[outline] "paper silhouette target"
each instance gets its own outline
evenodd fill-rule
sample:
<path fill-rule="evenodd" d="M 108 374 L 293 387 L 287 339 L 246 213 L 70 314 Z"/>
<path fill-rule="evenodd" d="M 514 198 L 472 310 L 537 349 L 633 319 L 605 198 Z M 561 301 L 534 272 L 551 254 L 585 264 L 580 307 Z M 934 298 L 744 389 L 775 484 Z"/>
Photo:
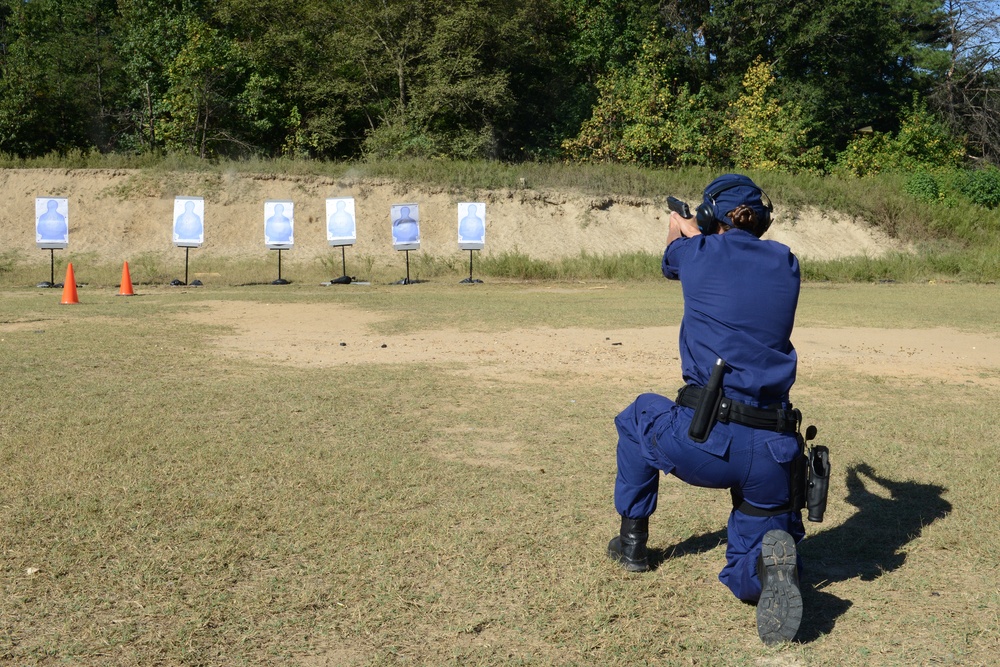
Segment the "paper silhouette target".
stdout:
<path fill-rule="evenodd" d="M 477 203 L 466 202 L 458 204 L 458 242 L 460 250 L 480 250 L 484 248 L 485 242 L 485 203 Z"/>
<path fill-rule="evenodd" d="M 199 248 L 204 242 L 204 199 L 200 197 L 175 197 L 173 214 L 174 219 L 173 230 L 173 242 L 175 246 L 180 247 Z"/>
<path fill-rule="evenodd" d="M 64 249 L 68 247 L 69 231 L 68 198 L 41 197 L 36 199 L 36 246 L 41 249 Z"/>
<path fill-rule="evenodd" d="M 419 221 L 419 209 L 417 204 L 398 204 L 391 207 L 392 235 L 394 248 L 398 251 L 419 249 L 420 242 Z"/>
<path fill-rule="evenodd" d="M 346 246 L 353 245 L 356 241 L 356 228 L 355 207 L 354 198 L 332 198 L 326 200 L 327 232 L 329 246 Z"/>
<path fill-rule="evenodd" d="M 294 204 L 290 201 L 266 201 L 264 208 L 264 215 L 265 219 L 264 230 L 265 245 L 270 249 L 290 249 L 294 243 Z"/>

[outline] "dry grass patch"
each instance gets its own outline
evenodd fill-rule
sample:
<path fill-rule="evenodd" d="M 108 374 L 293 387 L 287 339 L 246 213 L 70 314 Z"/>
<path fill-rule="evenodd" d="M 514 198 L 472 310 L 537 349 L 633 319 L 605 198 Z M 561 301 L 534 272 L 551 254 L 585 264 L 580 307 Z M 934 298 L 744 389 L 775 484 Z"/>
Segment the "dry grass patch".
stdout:
<path fill-rule="evenodd" d="M 728 495 L 664 480 L 651 538 L 660 565 L 646 577 L 621 573 L 603 554 L 617 523 L 611 501 L 615 465 L 612 417 L 641 390 L 674 391 L 679 381 L 671 338 L 656 331 L 658 358 L 643 357 L 641 329 L 677 325 L 680 301 L 668 285 L 550 293 L 509 285 L 466 288 L 420 285 L 353 290 L 261 287 L 215 291 L 157 290 L 135 299 L 116 298 L 112 290 L 88 290 L 79 306 L 59 307 L 50 291 L 10 291 L 0 302 L 0 372 L 6 383 L 0 427 L 0 660 L 13 664 L 192 665 L 602 664 L 837 665 L 990 664 L 997 648 L 1000 539 L 987 530 L 999 507 L 990 490 L 999 480 L 989 444 L 999 440 L 995 382 L 962 382 L 901 354 L 896 376 L 873 364 L 845 365 L 805 354 L 796 399 L 833 453 L 835 473 L 827 519 L 801 546 L 807 562 L 806 618 L 796 644 L 768 649 L 757 640 L 751 609 L 734 600 L 715 578 L 723 562 Z M 366 312 L 347 348 L 388 337 L 435 338 L 440 330 L 472 331 L 506 341 L 512 332 L 554 331 L 551 351 L 537 338 L 516 372 L 484 373 L 474 358 L 364 360 L 312 366 L 229 352 L 229 340 L 256 336 L 253 324 L 210 314 L 242 309 L 283 334 L 269 343 L 308 344 L 311 321 L 290 316 L 299 307 L 322 325 Z M 862 286 L 840 291 L 806 290 L 802 306 L 803 328 L 850 325 L 863 336 L 867 326 L 924 329 L 925 308 L 947 315 L 935 323 L 992 341 L 993 335 L 977 314 L 993 309 L 994 293 L 956 286 L 944 300 L 929 288 L 893 291 L 894 307 L 877 304 L 889 291 Z M 991 362 L 972 360 L 967 372 L 996 378 Z M 622 352 L 601 341 L 604 331 L 623 332 Z M 581 332 L 609 347 L 590 358 Z"/>

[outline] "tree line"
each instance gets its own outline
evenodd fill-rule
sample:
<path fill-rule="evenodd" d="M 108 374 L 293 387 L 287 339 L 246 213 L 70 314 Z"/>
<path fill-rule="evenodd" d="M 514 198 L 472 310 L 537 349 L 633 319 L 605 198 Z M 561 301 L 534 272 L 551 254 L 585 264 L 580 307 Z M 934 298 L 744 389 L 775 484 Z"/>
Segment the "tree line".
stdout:
<path fill-rule="evenodd" d="M 928 164 L 1000 164 L 1000 18 L 995 0 L 660 0 L 11 0 L 0 0 L 0 152 L 25 158 L 75 150 L 134 153 L 176 150 L 204 157 L 296 156 L 326 159 L 437 157 L 514 161 L 558 159 L 629 162 L 648 166 L 706 165 L 822 172 L 837 168 L 864 174 L 917 161 Z"/>

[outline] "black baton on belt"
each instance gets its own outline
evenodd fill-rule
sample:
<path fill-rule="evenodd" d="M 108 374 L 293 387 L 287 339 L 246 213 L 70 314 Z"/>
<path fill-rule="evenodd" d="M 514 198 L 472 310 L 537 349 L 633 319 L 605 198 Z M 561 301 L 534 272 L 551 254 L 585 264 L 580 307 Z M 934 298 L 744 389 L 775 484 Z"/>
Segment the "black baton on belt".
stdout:
<path fill-rule="evenodd" d="M 708 382 L 703 391 L 691 421 L 688 434 L 692 441 L 699 443 L 705 442 L 709 436 L 717 418 L 719 404 L 723 398 L 722 381 L 725 369 L 725 363 L 720 357 L 713 368 Z"/>

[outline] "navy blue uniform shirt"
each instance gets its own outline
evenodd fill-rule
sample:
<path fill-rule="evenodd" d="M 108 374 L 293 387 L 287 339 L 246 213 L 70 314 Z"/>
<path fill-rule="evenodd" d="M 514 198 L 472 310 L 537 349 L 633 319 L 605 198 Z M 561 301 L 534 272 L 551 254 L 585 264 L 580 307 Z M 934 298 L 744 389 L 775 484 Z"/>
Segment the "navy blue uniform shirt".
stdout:
<path fill-rule="evenodd" d="M 661 269 L 667 278 L 680 280 L 684 297 L 684 314 L 680 330 L 680 355 L 685 382 L 702 386 L 706 384 L 717 358 L 721 358 L 728 364 L 724 380 L 725 395 L 732 399 L 757 406 L 788 402 L 788 393 L 795 380 L 797 357 L 790 340 L 800 287 L 800 272 L 797 259 L 787 246 L 774 241 L 762 240 L 743 230 L 733 229 L 724 233 L 675 239 L 665 250 Z"/>

